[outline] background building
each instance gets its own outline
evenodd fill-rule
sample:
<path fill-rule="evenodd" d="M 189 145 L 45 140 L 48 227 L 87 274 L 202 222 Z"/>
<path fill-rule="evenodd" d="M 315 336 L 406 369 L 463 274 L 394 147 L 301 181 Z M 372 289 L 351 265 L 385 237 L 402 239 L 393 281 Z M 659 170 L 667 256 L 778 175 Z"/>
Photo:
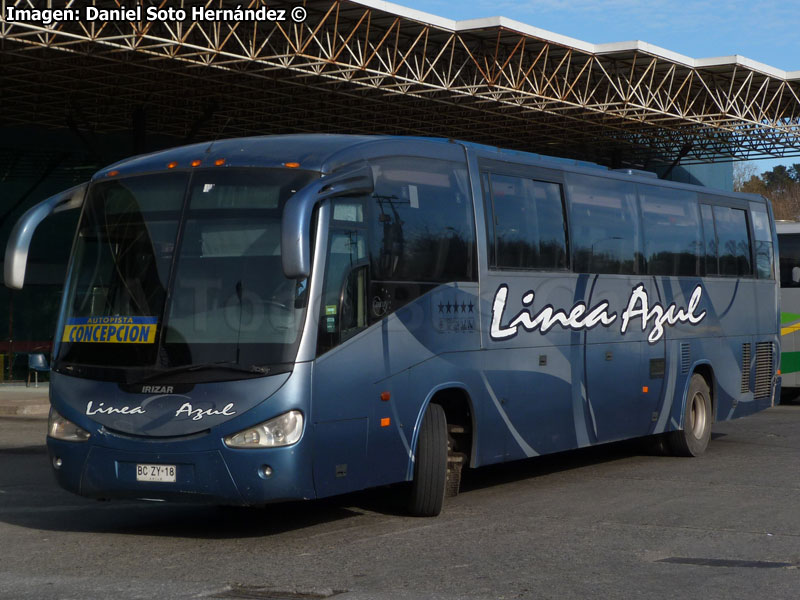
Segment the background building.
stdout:
<path fill-rule="evenodd" d="M 113 21 L 13 22 L 0 14 L 0 241 L 4 247 L 11 227 L 26 208 L 54 193 L 89 178 L 95 170 L 124 157 L 186 143 L 245 135 L 302 132 L 369 133 L 449 137 L 592 162 L 615 168 L 649 169 L 666 178 L 731 189 L 733 160 L 800 155 L 800 71 L 789 73 L 738 56 L 719 59 L 694 59 L 640 42 L 594 45 L 499 17 L 456 22 L 377 1 L 309 0 L 305 2 L 268 2 L 269 7 L 287 11 L 285 21 Z M 42 225 L 34 241 L 25 290 L 0 290 L 0 353 L 11 354 L 49 347 L 76 215 L 63 212 Z M 204 6 L 217 9 L 258 8 L 263 0 L 206 0 Z M 53 0 L 52 8 L 86 5 L 110 9 L 119 8 L 114 0 L 81 3 Z M 173 1 L 170 6 L 187 10 L 198 2 Z M 29 7 L 27 2 L 8 1 L 7 6 Z"/>

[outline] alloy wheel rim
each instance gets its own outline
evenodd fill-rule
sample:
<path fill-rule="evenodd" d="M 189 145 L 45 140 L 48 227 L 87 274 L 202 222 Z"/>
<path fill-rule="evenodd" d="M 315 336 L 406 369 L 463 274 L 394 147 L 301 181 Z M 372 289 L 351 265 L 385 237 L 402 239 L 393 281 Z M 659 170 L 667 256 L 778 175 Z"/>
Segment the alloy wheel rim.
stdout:
<path fill-rule="evenodd" d="M 690 418 L 691 430 L 696 439 L 701 439 L 704 433 L 706 426 L 706 418 L 707 420 L 705 398 L 700 392 L 696 392 L 692 398 Z"/>

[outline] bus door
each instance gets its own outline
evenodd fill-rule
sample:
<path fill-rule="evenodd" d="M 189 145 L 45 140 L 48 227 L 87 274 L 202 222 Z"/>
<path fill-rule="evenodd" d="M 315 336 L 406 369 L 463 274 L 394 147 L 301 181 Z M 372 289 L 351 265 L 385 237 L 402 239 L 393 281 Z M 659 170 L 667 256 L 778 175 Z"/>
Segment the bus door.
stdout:
<path fill-rule="evenodd" d="M 498 164 L 487 161 L 482 166 L 481 176 L 486 220 L 488 270 L 481 282 L 482 305 L 488 309 L 483 344 L 489 351 L 481 360 L 482 379 L 488 401 L 481 447 L 483 461 L 512 460 L 585 445 L 583 406 L 580 394 L 583 384 L 582 334 L 558 321 L 585 297 L 585 281 L 569 271 L 562 173 L 520 165 Z"/>
<path fill-rule="evenodd" d="M 641 319 L 636 318 L 629 321 L 625 333 L 621 333 L 623 314 L 635 289 L 638 299 L 643 292 L 651 302 L 658 297 L 652 278 L 627 277 L 596 275 L 591 285 L 590 307 L 606 301 L 618 313 L 617 319 L 611 327 L 596 327 L 586 332 L 586 387 L 592 422 L 589 429 L 594 432 L 595 442 L 607 442 L 625 438 L 647 435 L 657 419 L 657 409 L 663 384 L 665 347 L 663 336 L 653 344 L 647 341 L 648 330 L 642 332 Z"/>
<path fill-rule="evenodd" d="M 603 442 L 649 434 L 660 395 L 660 381 L 656 372 L 663 367 L 664 347 L 663 338 L 652 344 L 647 341 L 647 331 L 643 331 L 641 319 L 629 320 L 623 333 L 623 316 L 633 295 L 643 301 L 645 297 L 652 303 L 657 296 L 652 277 L 645 276 L 642 258 L 642 235 L 635 184 L 621 180 L 581 175 L 570 175 L 567 182 L 570 200 L 570 225 L 574 271 L 588 274 L 587 306 L 591 308 L 605 304 L 609 313 L 617 315 L 612 324 L 595 326 L 585 331 L 585 381 L 588 410 L 587 425 L 590 442 Z M 656 369 L 655 378 L 650 377 L 650 367 Z"/>

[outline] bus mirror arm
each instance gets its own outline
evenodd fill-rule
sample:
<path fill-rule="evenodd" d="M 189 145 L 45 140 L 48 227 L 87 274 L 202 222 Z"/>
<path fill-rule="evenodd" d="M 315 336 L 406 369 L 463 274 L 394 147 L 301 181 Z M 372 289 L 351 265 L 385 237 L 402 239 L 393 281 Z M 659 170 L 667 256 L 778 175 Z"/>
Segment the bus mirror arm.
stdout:
<path fill-rule="evenodd" d="M 29 250 L 33 235 L 39 224 L 52 213 L 80 207 L 83 203 L 88 185 L 88 181 L 59 193 L 39 203 L 26 211 L 16 224 L 11 232 L 6 248 L 4 264 L 4 281 L 6 286 L 13 289 L 22 289 L 24 281 Z"/>
<path fill-rule="evenodd" d="M 309 276 L 311 268 L 311 254 L 310 241 L 311 219 L 314 208 L 325 200 L 336 197 L 369 194 L 375 189 L 370 166 L 363 164 L 355 168 L 321 178 L 308 185 L 290 198 L 284 209 L 281 232 L 281 245 L 282 265 L 285 276 L 290 279 L 301 279 Z"/>

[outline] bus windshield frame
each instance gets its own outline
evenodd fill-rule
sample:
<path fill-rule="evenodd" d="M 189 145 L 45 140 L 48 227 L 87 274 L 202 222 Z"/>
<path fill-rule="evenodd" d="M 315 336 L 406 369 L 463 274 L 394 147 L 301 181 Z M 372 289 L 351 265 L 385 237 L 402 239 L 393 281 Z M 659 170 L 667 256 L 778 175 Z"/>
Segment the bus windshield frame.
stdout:
<path fill-rule="evenodd" d="M 320 175 L 310 171 L 257 168 L 226 168 L 133 175 L 96 182 L 90 187 L 80 221 L 68 278 L 55 370 L 73 375 L 123 382 L 162 378 L 193 382 L 241 379 L 291 370 L 299 346 L 307 305 L 307 279 L 289 280 L 281 269 L 280 231 L 283 208 L 290 197 Z"/>

